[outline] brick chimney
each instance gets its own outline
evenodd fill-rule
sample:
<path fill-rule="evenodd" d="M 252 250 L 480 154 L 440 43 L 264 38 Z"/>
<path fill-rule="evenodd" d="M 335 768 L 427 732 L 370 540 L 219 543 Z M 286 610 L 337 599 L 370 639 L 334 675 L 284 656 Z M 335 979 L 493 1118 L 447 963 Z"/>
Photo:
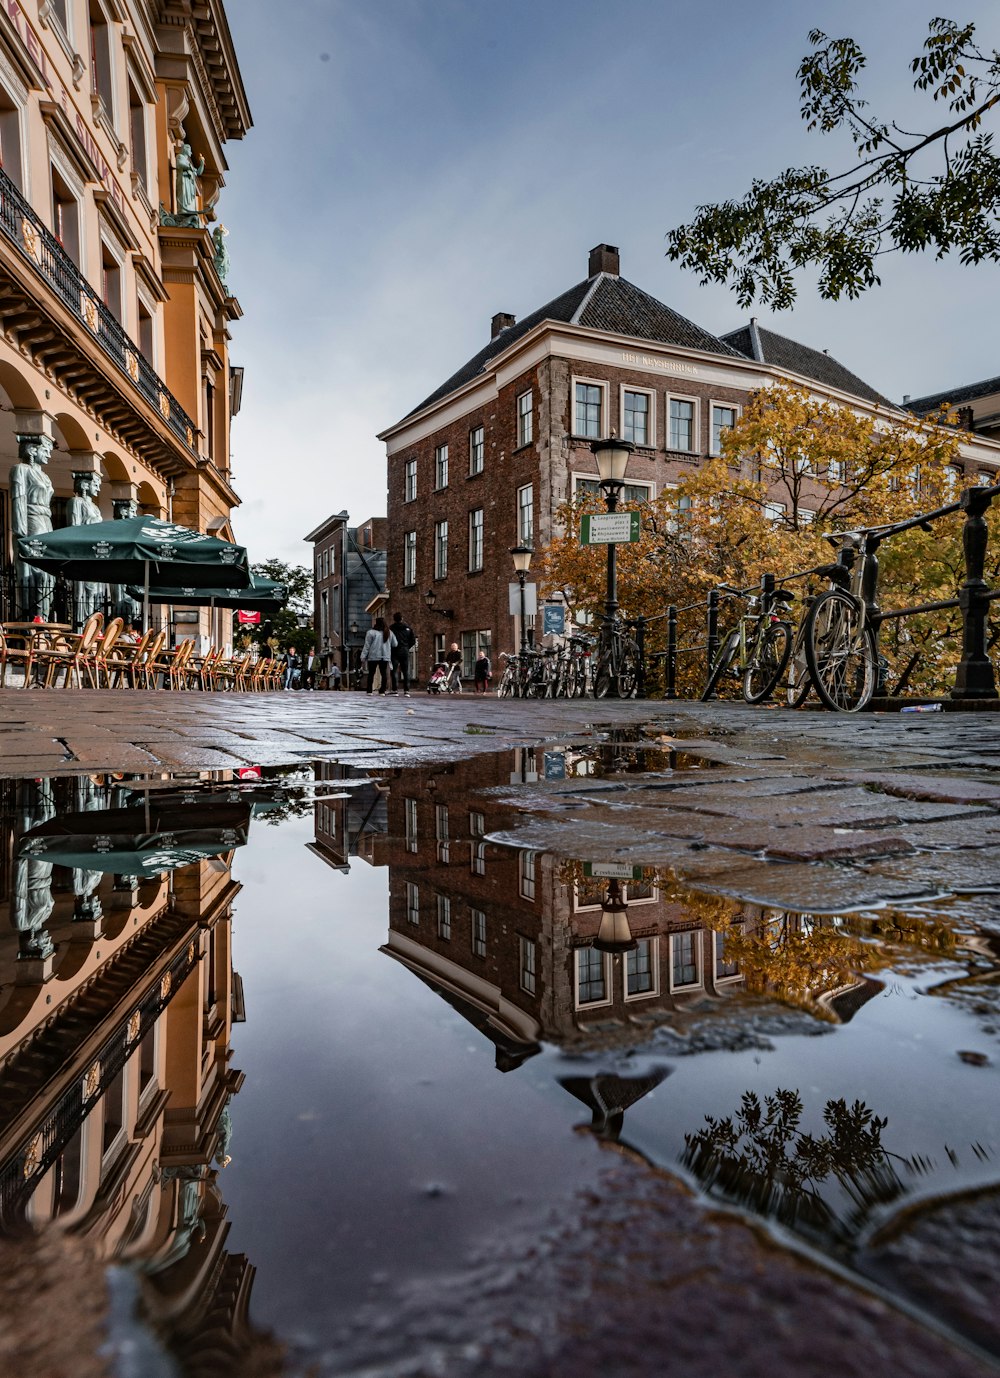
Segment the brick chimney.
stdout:
<path fill-rule="evenodd" d="M 514 325 L 516 321 L 516 317 L 512 314 L 500 312 L 494 315 L 491 322 L 491 339 L 494 339 L 504 330 Z"/>
<path fill-rule="evenodd" d="M 592 277 L 599 273 L 604 272 L 616 277 L 620 275 L 620 257 L 618 248 L 607 244 L 601 244 L 590 250 L 588 270 L 588 277 Z"/>

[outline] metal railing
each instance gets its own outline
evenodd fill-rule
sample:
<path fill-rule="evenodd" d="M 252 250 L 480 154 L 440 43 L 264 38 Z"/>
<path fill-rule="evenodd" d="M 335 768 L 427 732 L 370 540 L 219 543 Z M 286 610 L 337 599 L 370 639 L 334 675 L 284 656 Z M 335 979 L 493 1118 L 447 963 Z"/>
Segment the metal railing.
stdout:
<path fill-rule="evenodd" d="M 985 515 L 1000 492 L 999 485 L 967 488 L 957 501 L 883 528 L 854 529 L 853 536 L 867 536 L 867 555 L 861 592 L 876 639 L 883 623 L 951 609 L 960 609 L 962 649 L 950 698 L 998 700 L 995 671 L 989 655 L 989 611 L 991 603 L 1000 598 L 1000 589 L 990 589 L 984 577 L 989 533 Z M 881 544 L 917 526 L 930 530 L 934 522 L 959 512 L 966 514 L 961 538 L 965 564 L 964 579 L 956 596 L 884 611 L 878 604 L 878 561 L 876 553 Z M 846 540 L 837 552 L 835 565 L 819 565 L 781 577 L 765 573 L 759 583 L 735 591 L 718 587 L 710 589 L 704 599 L 682 606 L 670 605 L 664 615 L 667 620 L 666 650 L 660 654 L 664 662 L 665 698 L 677 699 L 676 677 L 679 656 L 705 653 L 706 676 L 720 648 L 719 611 L 723 601 L 758 594 L 763 598 L 782 585 L 813 576 L 827 577 L 840 566 L 845 586 L 849 583 L 851 566 L 857 553 L 854 543 Z M 694 612 L 704 613 L 704 640 L 680 645 L 679 617 Z M 920 655 L 914 653 L 900 675 L 892 693 L 899 695 L 907 687 Z"/>
<path fill-rule="evenodd" d="M 8 175 L 0 168 L 0 231 L 56 294 L 62 303 L 98 342 L 107 358 L 159 412 L 174 435 L 196 454 L 196 429 L 194 423 L 110 310 L 88 282 L 59 242 L 24 198 Z"/>

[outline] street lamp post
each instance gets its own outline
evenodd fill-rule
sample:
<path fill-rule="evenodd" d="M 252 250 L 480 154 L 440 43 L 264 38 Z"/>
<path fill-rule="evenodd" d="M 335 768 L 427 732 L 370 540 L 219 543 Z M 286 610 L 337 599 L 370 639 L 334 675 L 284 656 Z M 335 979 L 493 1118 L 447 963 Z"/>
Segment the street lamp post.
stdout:
<path fill-rule="evenodd" d="M 523 655 L 527 647 L 525 589 L 526 577 L 530 568 L 531 559 L 533 553 L 530 547 L 519 545 L 510 550 L 519 584 L 520 606 L 520 650 Z"/>
<path fill-rule="evenodd" d="M 608 891 L 601 905 L 602 913 L 598 934 L 592 944 L 595 949 L 604 953 L 619 954 L 635 950 L 638 942 L 633 938 L 628 919 L 628 905 L 622 896 L 620 884 L 617 879 L 610 879 L 608 887 Z"/>
<path fill-rule="evenodd" d="M 608 513 L 614 513 L 617 509 L 619 496 L 624 483 L 628 460 L 634 449 L 633 444 L 613 436 L 594 441 L 591 446 L 598 469 L 599 481 Z M 617 543 L 609 542 L 607 546 L 607 580 L 604 624 L 602 628 L 601 642 L 604 652 L 610 651 L 614 624 L 618 611 L 617 584 Z M 618 697 L 617 677 L 611 674 L 607 692 L 610 697 Z"/>

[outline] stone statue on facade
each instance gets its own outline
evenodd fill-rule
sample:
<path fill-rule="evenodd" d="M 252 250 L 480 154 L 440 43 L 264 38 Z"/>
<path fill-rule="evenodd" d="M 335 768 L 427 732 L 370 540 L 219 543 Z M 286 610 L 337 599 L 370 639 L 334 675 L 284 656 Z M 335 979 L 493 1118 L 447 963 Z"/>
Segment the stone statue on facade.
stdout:
<path fill-rule="evenodd" d="M 90 471 L 73 472 L 74 495 L 69 502 L 68 510 L 69 526 L 77 526 L 102 522 L 104 518 L 95 500 L 101 488 L 101 475 Z M 101 609 L 107 597 L 107 585 L 76 580 L 73 585 L 73 614 L 76 625 L 81 626 L 92 613 Z"/>
<path fill-rule="evenodd" d="M 198 180 L 204 171 L 205 164 L 203 157 L 195 164 L 191 147 L 186 141 L 177 151 L 175 161 L 176 212 L 173 221 L 174 225 L 198 228 L 201 222 L 201 214 L 198 207 Z"/>
<path fill-rule="evenodd" d="M 121 617 L 126 627 L 137 624 L 141 614 L 141 604 L 128 597 L 126 584 L 113 584 L 109 586 L 112 617 Z M 112 499 L 113 520 L 127 520 L 139 516 L 139 505 L 135 499 Z"/>
<path fill-rule="evenodd" d="M 229 233 L 225 226 L 220 222 L 212 233 L 212 237 L 215 248 L 214 264 L 219 277 L 228 295 L 228 277 L 230 269 L 230 259 L 229 252 L 224 241 Z"/>
<path fill-rule="evenodd" d="M 18 435 L 19 461 L 11 468 L 9 481 L 12 531 L 16 543 L 19 538 L 39 535 L 52 531 L 51 506 L 54 486 L 45 470 L 53 449 L 52 439 L 42 434 Z M 16 558 L 17 591 L 20 616 L 26 619 L 38 617 L 49 620 L 55 577 Z"/>

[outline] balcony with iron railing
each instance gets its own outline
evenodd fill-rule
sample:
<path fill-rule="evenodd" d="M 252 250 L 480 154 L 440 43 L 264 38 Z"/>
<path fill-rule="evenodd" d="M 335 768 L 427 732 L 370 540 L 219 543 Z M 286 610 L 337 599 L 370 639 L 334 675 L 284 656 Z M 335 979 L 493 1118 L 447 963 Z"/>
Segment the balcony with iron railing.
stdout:
<path fill-rule="evenodd" d="M 193 453 L 197 454 L 195 425 L 116 318 L 5 172 L 0 167 L 0 232 L 51 288 L 63 304 L 99 344 L 104 354 L 117 370 L 160 414 L 173 434 Z"/>

